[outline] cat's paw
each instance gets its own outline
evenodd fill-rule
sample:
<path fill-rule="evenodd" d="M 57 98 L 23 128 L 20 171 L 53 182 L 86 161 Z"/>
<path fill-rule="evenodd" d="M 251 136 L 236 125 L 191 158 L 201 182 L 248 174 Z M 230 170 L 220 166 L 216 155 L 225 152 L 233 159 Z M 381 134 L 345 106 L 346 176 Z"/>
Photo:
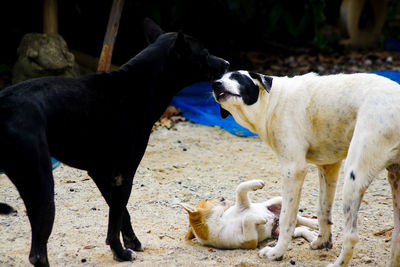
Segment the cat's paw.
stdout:
<path fill-rule="evenodd" d="M 251 182 L 250 186 L 252 190 L 257 191 L 255 190 L 261 189 L 265 186 L 265 182 L 262 180 L 252 180 L 248 182 Z"/>
<path fill-rule="evenodd" d="M 265 186 L 265 182 L 262 180 L 249 180 L 251 181 L 242 182 L 237 188 L 237 192 L 247 192 L 251 190 L 255 191 L 264 187 Z"/>

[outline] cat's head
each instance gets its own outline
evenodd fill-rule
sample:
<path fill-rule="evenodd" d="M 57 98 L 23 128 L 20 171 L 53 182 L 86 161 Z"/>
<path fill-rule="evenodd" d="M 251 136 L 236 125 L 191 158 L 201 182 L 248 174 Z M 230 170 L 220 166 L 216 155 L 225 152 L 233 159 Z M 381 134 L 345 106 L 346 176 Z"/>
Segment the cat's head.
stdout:
<path fill-rule="evenodd" d="M 230 203 L 224 197 L 221 197 L 210 200 L 204 200 L 200 202 L 194 207 L 188 204 L 180 203 L 180 205 L 188 212 L 189 218 L 190 229 L 186 235 L 186 240 L 192 239 L 196 236 L 203 240 L 208 240 L 209 234 L 209 224 L 213 222 L 212 218 L 218 218 L 230 207 Z"/>

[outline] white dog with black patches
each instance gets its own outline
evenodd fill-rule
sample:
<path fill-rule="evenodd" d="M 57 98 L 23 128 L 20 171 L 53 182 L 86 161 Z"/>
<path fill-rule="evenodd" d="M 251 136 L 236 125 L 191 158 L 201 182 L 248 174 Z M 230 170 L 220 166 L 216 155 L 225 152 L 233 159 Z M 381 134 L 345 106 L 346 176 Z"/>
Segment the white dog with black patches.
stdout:
<path fill-rule="evenodd" d="M 400 180 L 400 85 L 384 77 L 373 74 L 344 74 L 321 76 L 312 73 L 293 77 L 271 77 L 246 71 L 237 71 L 226 74 L 213 83 L 214 97 L 221 106 L 221 116 L 225 117 L 231 114 L 239 124 L 258 134 L 278 155 L 282 170 L 282 207 L 280 217 L 280 234 L 276 247 L 265 247 L 259 252 L 260 256 L 278 260 L 282 259 L 290 241 L 296 225 L 296 218 L 302 186 L 307 172 L 307 162 L 318 165 L 320 185 L 318 218 L 319 224 L 319 235 L 311 244 L 311 249 L 332 248 L 331 231 L 331 212 L 341 161 L 346 158 L 344 166 L 343 209 L 345 220 L 343 242 L 341 253 L 332 266 L 347 266 L 352 257 L 354 247 L 358 241 L 357 226 L 357 214 L 363 196 L 367 188 L 380 171 L 386 168 L 392 191 L 394 215 L 394 230 L 392 236 L 391 266 L 400 266 L 400 188 L 398 184 Z"/>

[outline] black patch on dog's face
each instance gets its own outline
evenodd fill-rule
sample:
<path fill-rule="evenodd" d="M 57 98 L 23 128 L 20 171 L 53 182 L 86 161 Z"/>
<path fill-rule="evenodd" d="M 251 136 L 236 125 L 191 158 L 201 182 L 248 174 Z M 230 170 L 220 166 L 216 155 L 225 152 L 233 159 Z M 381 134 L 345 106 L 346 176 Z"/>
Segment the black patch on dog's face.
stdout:
<path fill-rule="evenodd" d="M 272 85 L 272 77 L 269 77 L 258 73 L 250 72 L 249 71 L 249 75 L 254 79 L 258 80 L 263 86 L 268 93 L 270 92 Z"/>
<path fill-rule="evenodd" d="M 239 72 L 233 72 L 229 78 L 238 82 L 239 86 L 239 91 L 244 103 L 247 105 L 251 105 L 257 102 L 259 95 L 259 86 L 256 84 L 254 82 L 250 77 Z"/>
<path fill-rule="evenodd" d="M 223 119 L 227 118 L 230 114 L 229 111 L 226 110 L 220 106 L 220 114 Z"/>

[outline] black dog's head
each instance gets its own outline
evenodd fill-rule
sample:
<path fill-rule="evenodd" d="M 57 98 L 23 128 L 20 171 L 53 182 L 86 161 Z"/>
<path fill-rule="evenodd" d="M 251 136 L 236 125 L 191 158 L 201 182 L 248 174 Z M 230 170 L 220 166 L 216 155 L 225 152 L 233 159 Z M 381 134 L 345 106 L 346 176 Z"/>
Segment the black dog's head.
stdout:
<path fill-rule="evenodd" d="M 225 119 L 230 113 L 225 109 L 231 109 L 237 106 L 250 106 L 254 104 L 259 100 L 260 90 L 266 90 L 269 94 L 272 84 L 272 78 L 262 74 L 245 71 L 235 71 L 227 73 L 220 79 L 216 81 L 212 84 L 214 98 L 221 106 L 221 116 Z"/>
<path fill-rule="evenodd" d="M 175 75 L 171 73 L 172 77 L 178 74 L 183 84 L 188 85 L 192 83 L 218 79 L 226 72 L 229 66 L 229 62 L 223 59 L 210 54 L 206 48 L 199 42 L 192 37 L 179 32 L 164 33 L 164 31 L 155 23 L 149 19 L 145 19 L 145 31 L 150 42 L 154 45 L 169 45 L 169 55 L 168 64 L 174 68 Z"/>

